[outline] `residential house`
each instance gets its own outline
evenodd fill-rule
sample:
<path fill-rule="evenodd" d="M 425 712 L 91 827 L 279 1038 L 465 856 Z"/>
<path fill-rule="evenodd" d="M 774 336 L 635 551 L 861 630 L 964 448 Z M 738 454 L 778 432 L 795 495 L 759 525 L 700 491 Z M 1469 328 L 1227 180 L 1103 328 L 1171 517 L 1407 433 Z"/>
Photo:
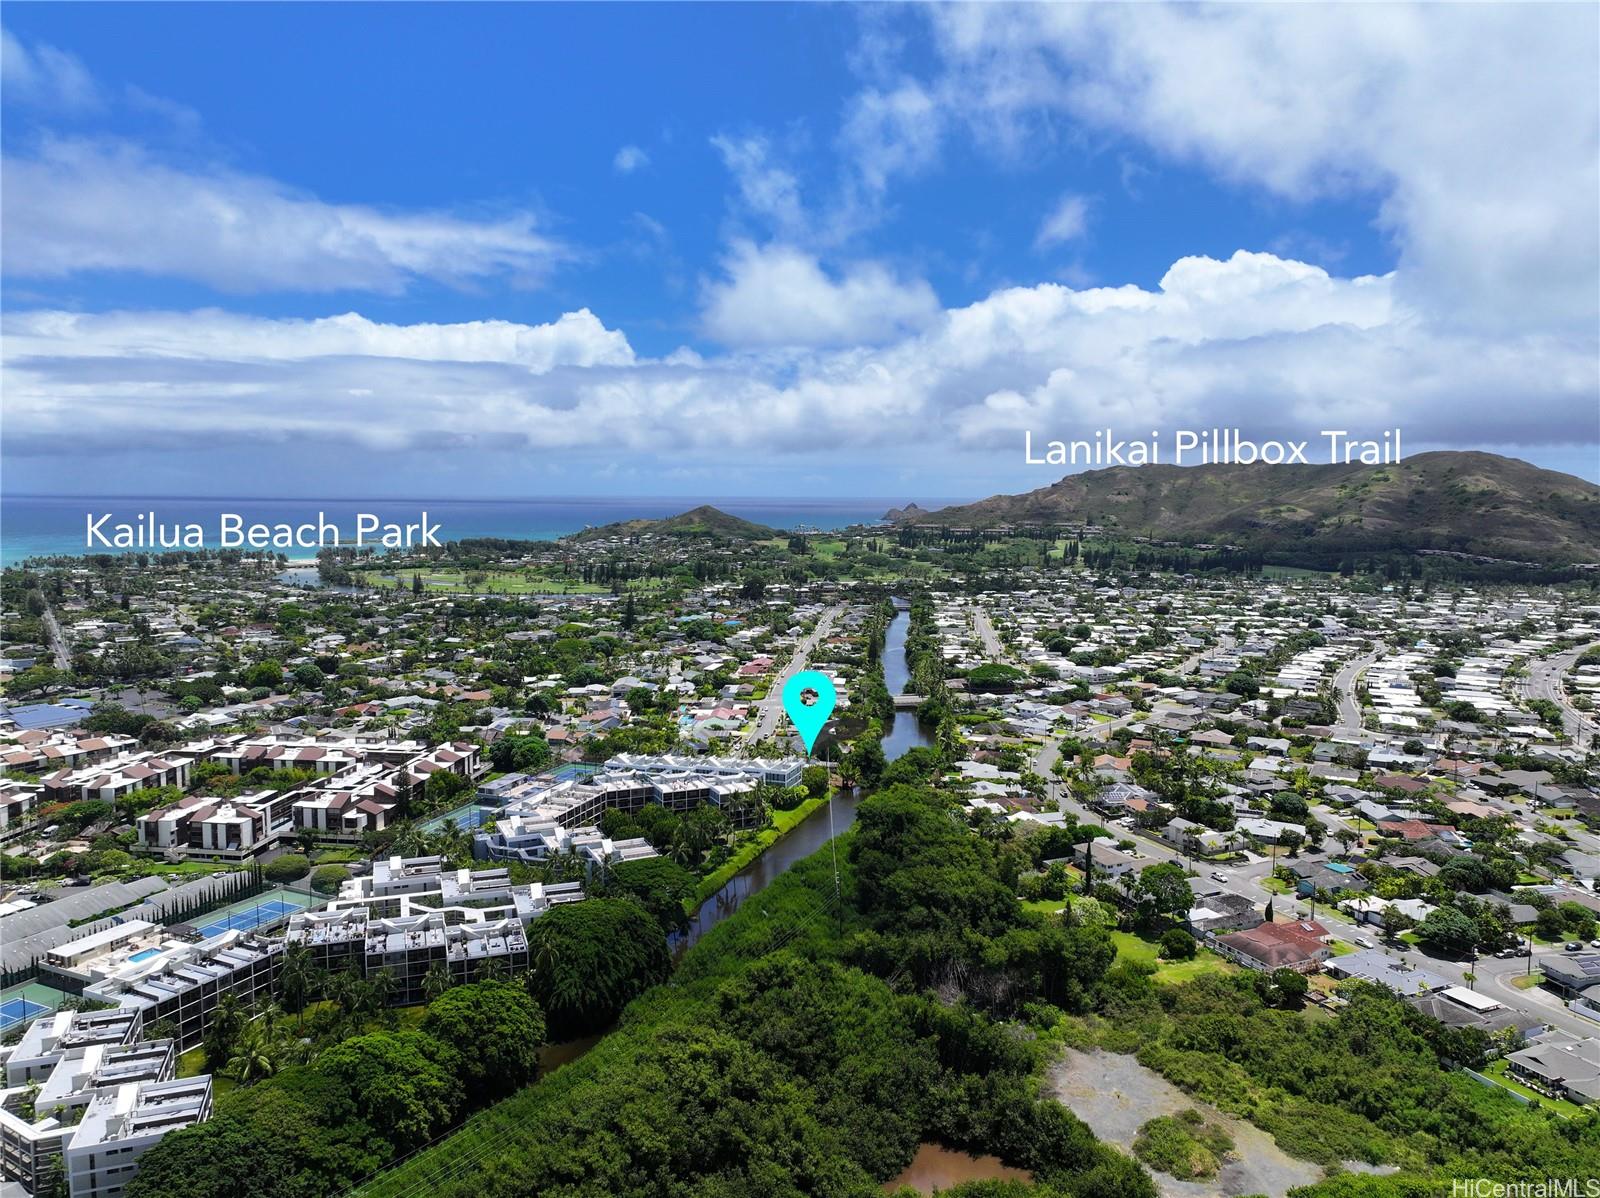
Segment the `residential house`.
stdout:
<path fill-rule="evenodd" d="M 1508 1071 L 1512 1077 L 1542 1092 L 1582 1105 L 1600 1101 L 1600 1040 L 1589 1038 L 1580 1039 L 1559 1033 L 1554 1033 L 1521 1050 L 1507 1055 Z"/>
<path fill-rule="evenodd" d="M 1220 954 L 1248 968 L 1261 970 L 1292 969 L 1298 972 L 1312 972 L 1332 955 L 1326 928 L 1318 922 L 1309 920 L 1284 923 L 1262 923 L 1257 927 L 1212 938 L 1212 947 Z"/>

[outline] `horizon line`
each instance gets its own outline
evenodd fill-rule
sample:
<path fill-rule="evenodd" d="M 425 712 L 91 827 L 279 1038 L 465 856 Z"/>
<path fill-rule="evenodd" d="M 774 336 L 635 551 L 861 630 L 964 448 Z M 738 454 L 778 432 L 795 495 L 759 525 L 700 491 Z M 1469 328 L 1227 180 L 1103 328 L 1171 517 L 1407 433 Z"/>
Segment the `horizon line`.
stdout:
<path fill-rule="evenodd" d="M 887 496 L 836 496 L 832 497 L 764 496 L 638 495 L 614 496 L 575 495 L 553 496 L 457 497 L 440 495 L 424 496 L 358 496 L 231 495 L 50 493 L 0 491 L 0 499 L 49 499 L 226 501 L 230 500 L 350 503 L 437 502 L 464 503 L 540 503 L 595 502 L 604 503 L 693 501 L 699 504 L 722 502 L 750 503 L 779 502 L 801 505 L 877 502 L 882 501 L 897 505 L 909 502 L 965 502 L 973 497 L 940 497 L 919 501 Z"/>

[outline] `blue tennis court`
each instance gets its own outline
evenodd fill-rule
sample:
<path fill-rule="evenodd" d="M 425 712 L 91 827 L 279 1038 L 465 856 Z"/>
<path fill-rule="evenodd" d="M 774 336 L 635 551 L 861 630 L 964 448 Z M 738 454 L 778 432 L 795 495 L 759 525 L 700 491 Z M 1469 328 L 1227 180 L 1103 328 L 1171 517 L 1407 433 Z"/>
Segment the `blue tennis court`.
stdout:
<path fill-rule="evenodd" d="M 252 930 L 277 921 L 299 910 L 299 906 L 273 898 L 244 910 L 226 914 L 198 928 L 202 938 L 210 938 L 230 930 Z"/>
<path fill-rule="evenodd" d="M 426 833 L 436 833 L 452 823 L 461 830 L 475 830 L 483 825 L 488 815 L 498 809 L 475 804 L 467 804 L 420 824 L 419 831 Z"/>
<path fill-rule="evenodd" d="M 43 1005 L 24 998 L 10 998 L 0 1003 L 0 1031 L 5 1031 L 38 1015 L 50 1009 Z"/>

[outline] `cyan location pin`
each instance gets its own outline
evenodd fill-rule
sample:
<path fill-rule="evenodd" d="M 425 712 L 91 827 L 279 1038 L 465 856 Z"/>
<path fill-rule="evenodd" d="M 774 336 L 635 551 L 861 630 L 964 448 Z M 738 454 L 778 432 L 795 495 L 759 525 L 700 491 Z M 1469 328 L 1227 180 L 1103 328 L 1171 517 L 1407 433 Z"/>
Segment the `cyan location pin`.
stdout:
<path fill-rule="evenodd" d="M 793 674 L 786 682 L 783 689 L 783 705 L 788 717 L 801 736 L 808 755 L 812 752 L 816 739 L 833 712 L 837 697 L 833 682 L 826 674 L 812 669 Z"/>

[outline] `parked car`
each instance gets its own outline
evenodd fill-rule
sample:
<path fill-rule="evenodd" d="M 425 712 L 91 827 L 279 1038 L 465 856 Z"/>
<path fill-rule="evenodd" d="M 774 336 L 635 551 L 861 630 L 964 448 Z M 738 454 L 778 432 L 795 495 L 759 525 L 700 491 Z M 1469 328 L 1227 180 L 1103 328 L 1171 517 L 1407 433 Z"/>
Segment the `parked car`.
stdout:
<path fill-rule="evenodd" d="M 1566 944 L 1564 949 L 1568 952 L 1576 952 L 1580 951 L 1585 947 L 1582 941 L 1574 941 Z"/>
<path fill-rule="evenodd" d="M 1600 949 L 1600 939 L 1590 941 L 1590 947 Z"/>
<path fill-rule="evenodd" d="M 1360 936 L 1356 936 L 1353 941 L 1358 947 L 1365 949 L 1372 949 L 1376 947 L 1373 941 L 1366 937 Z"/>

